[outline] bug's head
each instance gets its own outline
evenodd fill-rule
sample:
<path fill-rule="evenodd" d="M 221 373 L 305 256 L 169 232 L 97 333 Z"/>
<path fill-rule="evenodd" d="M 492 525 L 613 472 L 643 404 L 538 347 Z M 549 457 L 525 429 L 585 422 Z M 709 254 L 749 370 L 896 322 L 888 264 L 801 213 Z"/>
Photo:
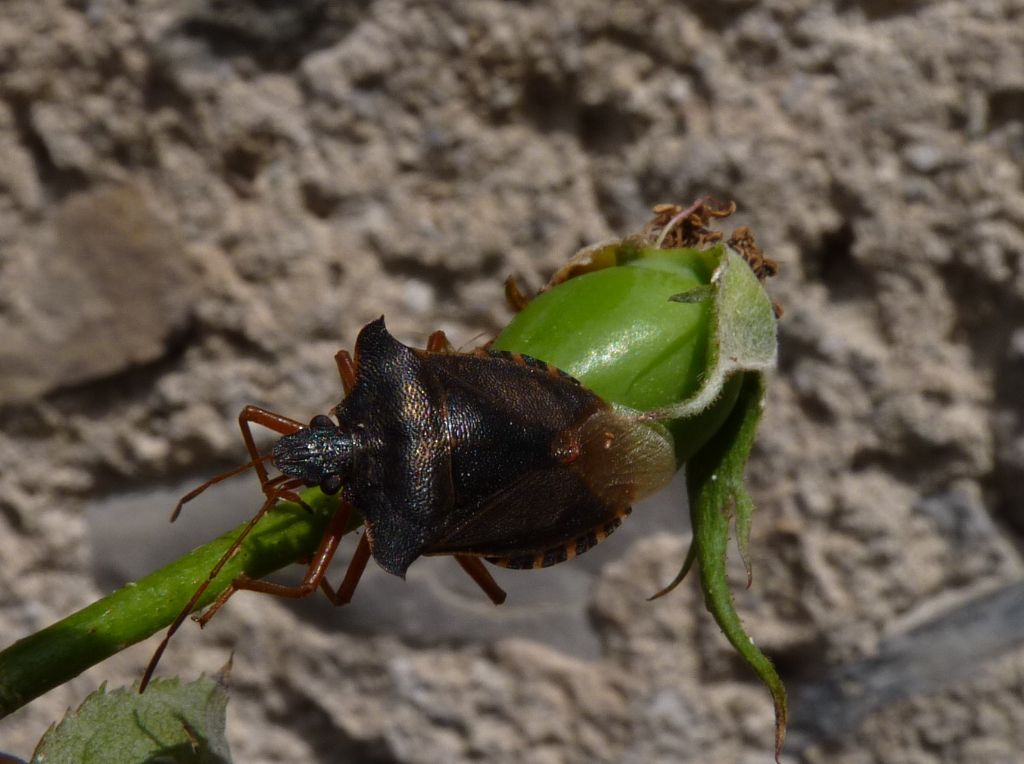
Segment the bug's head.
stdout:
<path fill-rule="evenodd" d="M 340 489 L 350 470 L 354 446 L 351 434 L 341 429 L 335 422 L 325 415 L 315 416 L 308 427 L 281 438 L 275 445 L 273 451 L 273 463 L 283 474 L 300 479 L 310 485 L 318 485 L 324 493 L 334 494 Z"/>

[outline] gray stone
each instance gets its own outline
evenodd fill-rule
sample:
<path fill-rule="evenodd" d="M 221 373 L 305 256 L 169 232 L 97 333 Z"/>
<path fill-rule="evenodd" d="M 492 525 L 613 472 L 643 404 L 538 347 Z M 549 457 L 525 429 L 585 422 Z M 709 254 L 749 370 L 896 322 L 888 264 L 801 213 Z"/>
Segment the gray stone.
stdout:
<path fill-rule="evenodd" d="M 10 282 L 18 286 L 1 297 L 6 303 L 0 313 L 0 365 L 5 369 L 0 392 L 0 404 L 25 401 L 62 387 L 72 387 L 157 360 L 168 352 L 168 342 L 185 328 L 197 293 L 198 279 L 183 242 L 173 227 L 161 218 L 149 193 L 138 185 L 102 188 L 73 196 L 58 208 L 26 249 L 16 249 L 9 268 L 18 276 Z"/>
<path fill-rule="evenodd" d="M 505 324 L 500 281 L 511 272 L 536 287 L 579 246 L 642 226 L 652 203 L 729 196 L 782 270 L 769 289 L 783 307 L 781 359 L 748 475 L 756 502 L 753 587 L 735 594 L 744 623 L 794 688 L 792 760 L 840 762 L 1016 761 L 1020 750 L 1021 632 L 1010 603 L 1019 579 L 1024 460 L 1020 325 L 1024 319 L 1024 196 L 1020 74 L 1024 29 L 1014 2 L 655 2 L 311 3 L 7 0 L 0 38 L 0 644 L 22 637 L 248 514 L 258 500 L 251 477 L 219 488 L 170 527 L 166 512 L 188 483 L 243 460 L 234 417 L 249 402 L 306 420 L 341 398 L 332 355 L 381 313 L 399 338 L 420 344 L 435 327 L 471 347 Z M 242 594 L 202 633 L 187 627 L 172 644 L 161 670 L 186 676 L 217 669 L 236 648 L 231 737 L 238 761 L 511 761 L 748 762 L 769 760 L 772 716 L 767 696 L 709 620 L 693 582 L 652 604 L 645 597 L 672 578 L 685 552 L 686 515 L 674 486 L 592 553 L 551 570 L 504 574 L 511 600 L 503 610 L 482 602 L 447 559 L 418 561 L 405 584 L 372 569 L 352 608 L 335 610 L 317 597 L 294 605 Z M 152 647 L 129 649 L 0 723 L 2 747 L 26 758 L 48 724 L 100 684 L 135 681 Z"/>

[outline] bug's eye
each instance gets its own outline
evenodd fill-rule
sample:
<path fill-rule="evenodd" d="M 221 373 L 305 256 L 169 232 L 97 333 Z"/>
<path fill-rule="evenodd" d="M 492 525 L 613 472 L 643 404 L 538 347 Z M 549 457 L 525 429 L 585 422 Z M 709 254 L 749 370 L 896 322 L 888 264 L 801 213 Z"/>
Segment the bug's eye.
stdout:
<path fill-rule="evenodd" d="M 328 416 L 320 414 L 313 417 L 310 423 L 310 427 L 317 429 L 333 428 L 335 425 L 333 421 Z"/>
<path fill-rule="evenodd" d="M 324 494 L 332 495 L 338 492 L 342 484 L 342 478 L 338 475 L 332 475 L 322 480 L 319 487 Z"/>

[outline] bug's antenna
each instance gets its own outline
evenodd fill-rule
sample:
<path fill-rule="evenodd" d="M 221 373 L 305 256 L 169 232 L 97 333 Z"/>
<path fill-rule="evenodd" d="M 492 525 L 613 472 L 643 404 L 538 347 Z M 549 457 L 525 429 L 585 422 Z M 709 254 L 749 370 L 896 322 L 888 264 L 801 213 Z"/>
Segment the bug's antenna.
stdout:
<path fill-rule="evenodd" d="M 201 494 L 210 487 L 224 480 L 237 475 L 249 469 L 253 468 L 258 464 L 272 458 L 272 453 L 268 453 L 257 458 L 243 465 L 213 477 L 209 479 L 188 493 L 179 500 L 170 518 L 170 522 L 175 522 L 185 504 L 189 502 Z"/>
<path fill-rule="evenodd" d="M 250 520 L 210 571 L 205 581 L 201 583 L 187 603 L 169 627 L 166 634 L 154 653 L 143 675 L 139 688 L 140 695 L 145 690 L 171 638 L 184 622 L 228 561 L 235 555 L 243 542 L 266 513 L 282 498 L 287 498 L 293 489 L 302 485 L 302 480 L 292 479 L 277 485 L 267 497 L 260 509 Z M 253 466 L 258 461 L 262 461 L 266 456 L 261 459 L 213 479 L 193 493 L 197 494 L 209 484 Z"/>

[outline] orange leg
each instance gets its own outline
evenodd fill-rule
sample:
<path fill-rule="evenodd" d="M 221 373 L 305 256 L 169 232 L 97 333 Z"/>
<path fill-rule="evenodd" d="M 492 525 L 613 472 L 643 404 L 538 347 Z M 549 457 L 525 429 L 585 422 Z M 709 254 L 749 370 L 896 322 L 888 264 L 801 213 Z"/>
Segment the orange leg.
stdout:
<path fill-rule="evenodd" d="M 505 294 L 506 300 L 513 311 L 518 312 L 522 311 L 529 304 L 529 300 L 520 288 L 514 276 L 509 276 L 504 283 Z"/>
<path fill-rule="evenodd" d="M 305 427 L 306 424 L 265 409 L 248 404 L 239 415 L 239 423 L 246 449 L 254 460 L 258 460 L 259 456 L 251 429 L 249 424 L 257 424 L 283 435 L 289 435 Z M 256 463 L 255 468 L 260 480 L 261 486 L 265 486 L 268 481 L 266 469 L 261 460 Z"/>
<path fill-rule="evenodd" d="M 506 598 L 506 593 L 493 578 L 479 557 L 464 555 L 454 555 L 455 559 L 491 600 L 496 605 L 502 604 Z"/>
<path fill-rule="evenodd" d="M 264 463 L 270 455 L 261 455 L 256 447 L 250 424 L 259 424 L 283 435 L 291 434 L 305 426 L 297 421 L 258 407 L 249 405 L 244 408 L 238 417 L 245 447 L 252 461 L 240 467 L 213 477 L 188 493 L 179 500 L 171 516 L 171 523 L 176 520 L 185 504 L 191 501 L 210 487 L 251 467 L 255 469 L 265 495 L 269 495 L 275 484 L 268 476 Z"/>
<path fill-rule="evenodd" d="M 450 354 L 456 352 L 443 330 L 437 330 L 430 335 L 427 342 L 426 349 L 428 352 L 441 353 L 446 353 Z"/>
<path fill-rule="evenodd" d="M 344 578 L 336 593 L 325 580 L 321 580 L 321 588 L 334 605 L 339 606 L 349 603 L 371 556 L 371 551 L 368 535 L 364 532 L 361 537 L 347 570 Z"/>
<path fill-rule="evenodd" d="M 351 391 L 355 384 L 356 378 L 356 364 L 347 350 L 341 350 L 334 356 L 345 394 L 348 395 Z"/>
<path fill-rule="evenodd" d="M 305 598 L 320 588 L 334 605 L 341 606 L 349 602 L 370 557 L 369 547 L 365 533 L 351 561 L 342 585 L 336 593 L 326 581 L 325 574 L 347 528 L 352 506 L 343 501 L 331 520 L 318 548 L 309 564 L 303 580 L 299 585 L 290 586 L 254 579 L 244 575 L 238 577 L 197 620 L 200 626 L 205 626 L 234 593 L 241 591 L 252 591 L 294 599 Z"/>
<path fill-rule="evenodd" d="M 250 520 L 209 573 L 206 580 L 198 587 L 189 601 L 172 623 L 150 661 L 141 680 L 139 692 L 143 691 L 149 682 L 161 657 L 171 638 L 188 616 L 197 606 L 203 595 L 222 570 L 224 566 L 237 552 L 243 542 L 257 524 L 276 504 L 281 499 L 297 500 L 297 496 L 292 489 L 302 486 L 302 481 L 297 479 L 287 479 L 279 482 L 275 479 L 273 487 L 269 490 L 266 500 L 259 510 Z"/>

